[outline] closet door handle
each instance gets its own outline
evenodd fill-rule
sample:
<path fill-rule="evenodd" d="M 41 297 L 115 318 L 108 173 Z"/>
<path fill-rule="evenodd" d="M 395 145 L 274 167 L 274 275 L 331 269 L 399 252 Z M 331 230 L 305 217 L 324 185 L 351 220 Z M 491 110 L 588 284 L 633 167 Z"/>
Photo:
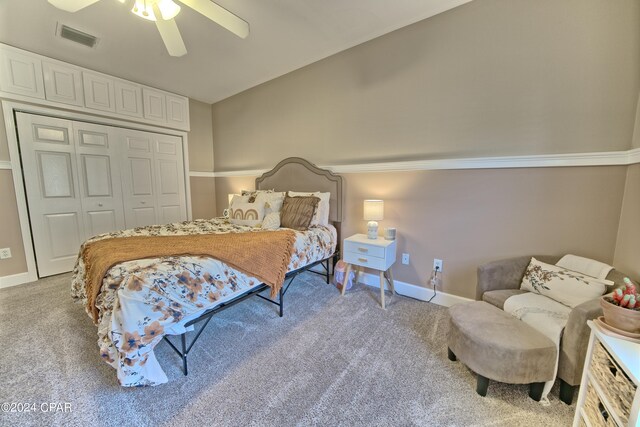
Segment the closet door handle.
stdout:
<path fill-rule="evenodd" d="M 141 201 L 141 204 L 144 204 L 142 205 L 146 204 L 146 201 Z"/>
<path fill-rule="evenodd" d="M 103 203 L 98 203 L 98 206 L 101 207 L 103 206 Z"/>

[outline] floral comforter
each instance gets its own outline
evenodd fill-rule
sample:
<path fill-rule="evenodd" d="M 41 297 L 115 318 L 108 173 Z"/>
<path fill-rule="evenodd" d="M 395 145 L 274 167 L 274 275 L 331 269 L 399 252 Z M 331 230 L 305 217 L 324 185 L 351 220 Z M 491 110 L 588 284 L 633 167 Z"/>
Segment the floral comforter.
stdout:
<path fill-rule="evenodd" d="M 98 344 L 102 359 L 116 369 L 119 383 L 123 386 L 157 385 L 168 381 L 154 354 L 153 349 L 162 339 L 164 335 L 177 335 L 186 332 L 184 324 L 210 309 L 261 284 L 258 280 L 229 267 L 225 263 L 208 257 L 194 256 L 190 257 L 168 257 L 138 260 L 121 263 L 111 268 L 104 277 L 100 294 L 95 302 L 99 310 L 98 331 Z M 230 224 L 226 219 L 216 218 L 211 220 L 199 220 L 156 226 L 143 227 L 99 235 L 92 238 L 87 242 L 114 237 L 253 232 L 262 230 Z M 304 232 L 296 232 L 294 251 L 288 269 L 291 271 L 332 255 L 336 247 L 336 230 L 332 227 L 315 226 Z M 85 270 L 80 256 L 74 269 L 71 294 L 75 300 L 82 301 L 88 311 L 85 289 Z"/>

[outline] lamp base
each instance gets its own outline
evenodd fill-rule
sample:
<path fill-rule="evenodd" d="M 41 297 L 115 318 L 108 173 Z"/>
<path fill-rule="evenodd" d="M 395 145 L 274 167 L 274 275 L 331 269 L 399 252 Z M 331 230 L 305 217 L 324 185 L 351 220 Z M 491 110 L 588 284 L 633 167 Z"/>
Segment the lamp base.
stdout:
<path fill-rule="evenodd" d="M 378 237 L 378 223 L 375 221 L 369 221 L 368 224 L 367 237 L 370 239 L 377 239 Z"/>

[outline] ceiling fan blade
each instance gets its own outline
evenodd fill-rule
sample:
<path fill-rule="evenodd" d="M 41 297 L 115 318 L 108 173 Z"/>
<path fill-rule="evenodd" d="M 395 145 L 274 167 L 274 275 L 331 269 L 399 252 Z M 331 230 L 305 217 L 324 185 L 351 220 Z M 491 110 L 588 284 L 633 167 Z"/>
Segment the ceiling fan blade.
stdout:
<path fill-rule="evenodd" d="M 249 33 L 249 24 L 245 21 L 222 7 L 208 0 L 179 0 L 184 4 L 205 16 L 231 32 L 242 38 L 246 38 Z"/>
<path fill-rule="evenodd" d="M 187 53 L 186 47 L 180 33 L 176 23 L 174 19 L 166 20 L 158 19 L 156 22 L 156 26 L 162 38 L 168 52 L 171 56 L 180 57 Z M 154 5 L 154 14 L 159 17 L 161 16 L 159 9 L 158 11 L 156 5 Z"/>
<path fill-rule="evenodd" d="M 82 9 L 95 3 L 100 0 L 48 0 L 48 2 L 57 8 L 72 13 Z"/>

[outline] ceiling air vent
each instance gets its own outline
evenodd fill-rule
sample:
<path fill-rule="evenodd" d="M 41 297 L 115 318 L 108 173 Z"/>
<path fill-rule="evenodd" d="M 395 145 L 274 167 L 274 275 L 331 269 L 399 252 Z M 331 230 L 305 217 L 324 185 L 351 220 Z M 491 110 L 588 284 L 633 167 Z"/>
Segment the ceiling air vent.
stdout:
<path fill-rule="evenodd" d="M 66 25 L 58 23 L 58 35 L 62 38 L 81 44 L 88 47 L 92 48 L 98 43 L 98 38 L 94 36 L 81 31 L 70 27 Z"/>

